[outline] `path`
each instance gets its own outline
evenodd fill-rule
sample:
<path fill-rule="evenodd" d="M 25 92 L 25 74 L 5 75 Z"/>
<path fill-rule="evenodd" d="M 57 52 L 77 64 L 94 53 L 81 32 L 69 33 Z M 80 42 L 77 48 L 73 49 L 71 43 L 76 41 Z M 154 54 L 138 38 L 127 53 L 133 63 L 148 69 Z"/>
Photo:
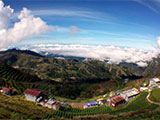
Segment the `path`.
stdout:
<path fill-rule="evenodd" d="M 160 107 L 160 103 L 155 102 L 150 100 L 149 98 L 151 94 L 151 91 L 149 91 L 149 93 L 146 98 L 148 101 L 149 102 L 153 104 L 159 105 Z"/>

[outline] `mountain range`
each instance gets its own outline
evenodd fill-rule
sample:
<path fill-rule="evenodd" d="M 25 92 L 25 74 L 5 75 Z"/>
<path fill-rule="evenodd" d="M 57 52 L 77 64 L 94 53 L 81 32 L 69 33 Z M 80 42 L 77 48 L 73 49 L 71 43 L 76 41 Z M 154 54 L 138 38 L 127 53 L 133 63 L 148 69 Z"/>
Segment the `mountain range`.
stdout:
<path fill-rule="evenodd" d="M 29 86 L 30 83 L 32 88 L 34 87 L 45 90 L 47 94 L 49 90 L 54 91 L 52 95 L 54 95 L 74 99 L 78 97 L 92 97 L 95 95 L 103 94 L 108 91 L 117 89 L 118 88 L 123 88 L 125 85 L 125 79 L 128 79 L 129 81 L 133 81 L 137 79 L 143 78 L 154 75 L 158 76 L 160 75 L 160 71 L 158 66 L 160 66 L 160 58 L 154 58 L 150 61 L 146 67 L 141 67 L 134 63 L 128 63 L 124 62 L 119 64 L 110 64 L 100 61 L 91 59 L 85 60 L 80 59 L 75 57 L 67 57 L 70 59 L 65 59 L 54 57 L 50 57 L 33 52 L 34 51 L 24 50 L 11 49 L 6 51 L 0 52 L 0 61 L 10 66 L 14 69 L 26 74 L 29 74 L 33 76 L 38 76 L 39 80 L 34 82 L 34 83 L 29 80 L 21 81 L 25 85 Z"/>

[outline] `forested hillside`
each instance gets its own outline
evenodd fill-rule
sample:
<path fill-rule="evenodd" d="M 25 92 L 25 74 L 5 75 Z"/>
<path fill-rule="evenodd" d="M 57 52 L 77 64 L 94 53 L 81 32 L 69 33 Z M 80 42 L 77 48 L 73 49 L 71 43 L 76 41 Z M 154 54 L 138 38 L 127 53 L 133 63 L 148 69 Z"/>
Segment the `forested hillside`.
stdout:
<path fill-rule="evenodd" d="M 3 86 L 8 87 L 14 88 L 17 92 L 22 92 L 24 91 L 26 87 L 25 88 L 24 83 L 32 83 L 39 82 L 42 80 L 40 79 L 36 76 L 34 75 L 30 75 L 26 73 L 22 72 L 19 70 L 15 69 L 4 63 L 0 62 L 0 86 L 3 87 Z"/>
<path fill-rule="evenodd" d="M 20 86 L 29 87 L 33 87 L 44 90 L 48 94 L 52 95 L 74 99 L 78 97 L 89 98 L 100 94 L 104 94 L 109 91 L 116 89 L 123 88 L 125 84 L 125 78 L 131 79 L 136 79 L 140 77 L 133 74 L 127 69 L 123 67 L 115 65 L 105 63 L 100 61 L 94 60 L 80 62 L 76 60 L 66 60 L 51 58 L 47 58 L 37 54 L 33 52 L 13 50 L 11 50 L 0 53 L 0 60 L 7 64 L 1 63 L 0 73 L 1 71 L 1 81 L 5 80 L 10 81 L 13 83 L 19 83 L 24 84 Z"/>
<path fill-rule="evenodd" d="M 94 83 L 96 82 L 107 81 L 114 78 L 127 77 L 134 77 L 134 75 L 125 68 L 120 66 L 113 65 L 102 62 L 101 61 L 93 60 L 81 62 L 74 60 L 65 60 L 52 58 L 40 57 L 40 55 L 38 55 L 34 56 L 33 51 L 31 55 L 30 53 L 32 52 L 23 53 L 25 52 L 20 52 L 17 50 L 10 51 L 6 52 L 0 54 L 0 61 L 2 61 L 23 71 L 34 75 L 38 75 L 41 79 L 49 79 L 60 82 L 68 82 L 72 81 L 79 82 L 89 82 Z"/>

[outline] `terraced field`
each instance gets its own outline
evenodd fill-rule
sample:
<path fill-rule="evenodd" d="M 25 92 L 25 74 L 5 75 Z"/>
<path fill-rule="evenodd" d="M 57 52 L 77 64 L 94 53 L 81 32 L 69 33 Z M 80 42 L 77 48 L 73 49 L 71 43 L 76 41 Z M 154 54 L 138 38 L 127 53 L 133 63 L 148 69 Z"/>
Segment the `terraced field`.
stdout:
<path fill-rule="evenodd" d="M 153 104 L 148 103 L 145 98 L 147 95 L 147 93 L 143 93 L 136 98 L 136 99 L 131 102 L 126 106 L 121 106 L 117 108 L 112 108 L 104 106 L 91 108 L 87 109 L 66 108 L 62 108 L 58 111 L 57 111 L 40 106 L 35 104 L 36 103 L 29 102 L 24 99 L 24 96 L 13 96 L 11 97 L 0 94 L 0 119 L 23 119 L 27 118 L 34 119 L 47 119 L 51 118 L 62 119 L 75 119 L 88 116 L 97 115 L 106 115 L 110 118 L 116 118 L 118 119 L 122 117 L 123 118 L 125 114 L 126 117 L 131 115 L 132 114 L 138 115 L 145 114 L 150 111 L 155 110 L 159 107 L 158 106 Z"/>
<path fill-rule="evenodd" d="M 40 80 L 37 76 L 33 75 L 28 75 L 30 74 L 25 73 L 13 68 L 4 63 L 0 63 L 0 77 L 3 78 L 8 79 L 6 80 L 14 81 L 12 80 L 17 81 L 21 81 L 25 82 L 25 81 L 29 82 L 33 82 L 40 81 Z"/>
<path fill-rule="evenodd" d="M 6 86 L 4 87 L 10 87 L 14 88 L 15 91 L 19 93 L 21 93 L 27 88 L 24 86 L 24 82 L 31 82 L 29 83 L 41 81 L 37 76 L 31 75 L 28 74 L 20 71 L 11 67 L 4 63 L 1 63 L 0 61 L 0 87 Z"/>
<path fill-rule="evenodd" d="M 131 114 L 136 117 L 138 115 L 145 117 L 149 115 L 145 112 L 149 112 L 152 115 L 151 111 L 159 109 L 158 105 L 150 104 L 146 99 L 146 97 L 148 93 L 143 93 L 138 96 L 128 104 L 126 105 L 122 105 L 116 108 L 111 108 L 104 105 L 104 106 L 97 107 L 85 109 L 71 108 L 62 108 L 58 111 L 57 111 L 40 106 L 36 105 L 36 104 L 31 102 L 25 101 L 24 97 L 22 94 L 23 90 L 24 91 L 25 87 L 24 85 L 26 81 L 32 83 L 41 81 L 40 79 L 35 76 L 30 75 L 22 72 L 11 67 L 5 64 L 1 63 L 0 66 L 0 87 L 4 86 L 11 87 L 20 92 L 21 95 L 17 96 L 10 97 L 0 94 L 0 119 L 27 119 L 25 118 L 32 119 L 47 119 L 51 118 L 62 119 L 78 119 L 82 117 L 103 115 L 106 117 L 107 115 L 107 119 L 119 119 L 124 117 L 129 117 Z M 153 94 L 153 97 L 157 96 L 158 92 L 156 90 Z M 159 112 L 159 111 L 155 111 L 154 115 L 156 113 L 155 117 Z"/>

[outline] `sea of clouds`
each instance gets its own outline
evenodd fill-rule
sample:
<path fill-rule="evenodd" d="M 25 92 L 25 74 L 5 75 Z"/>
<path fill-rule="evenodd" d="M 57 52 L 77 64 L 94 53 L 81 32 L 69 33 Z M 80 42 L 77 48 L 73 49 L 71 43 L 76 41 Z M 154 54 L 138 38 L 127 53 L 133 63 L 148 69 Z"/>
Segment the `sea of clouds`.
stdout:
<path fill-rule="evenodd" d="M 143 67 L 147 65 L 147 63 L 146 62 L 151 60 L 152 58 L 157 56 L 158 52 L 157 50 L 148 50 L 133 48 L 126 48 L 111 46 L 104 46 L 82 45 L 70 45 L 52 44 L 37 44 L 39 45 L 35 45 L 22 47 L 19 49 L 29 49 L 38 53 L 45 53 L 46 55 L 50 54 L 57 55 L 70 56 L 79 57 L 90 58 L 99 60 L 103 61 L 108 60 L 110 64 L 111 63 L 117 64 L 121 62 L 135 63 L 138 65 Z"/>
<path fill-rule="evenodd" d="M 109 63 L 113 63 L 117 64 L 121 62 L 135 63 L 139 65 L 140 66 L 146 66 L 147 64 L 146 62 L 151 60 L 152 58 L 157 56 L 158 53 L 160 53 L 159 48 L 158 49 L 150 50 L 139 49 L 133 48 L 126 48 L 111 46 L 105 46 L 97 45 L 99 46 L 89 45 L 70 45 L 50 44 L 40 44 L 38 45 L 24 46 L 19 49 L 28 49 L 40 53 L 45 52 L 43 53 L 48 54 L 79 57 L 89 58 L 96 59 L 103 61 L 107 60 Z M 62 28 L 58 26 L 50 26 L 44 21 L 39 17 L 35 17 L 31 12 L 31 11 L 26 8 L 23 8 L 15 17 L 14 10 L 9 6 L 5 6 L 2 0 L 0 0 L 0 50 L 6 50 L 8 47 L 20 42 L 23 40 L 33 36 L 42 34 L 47 32 L 51 30 L 58 31 L 67 31 L 71 33 L 71 34 L 75 34 L 81 30 L 75 26 L 72 26 L 68 28 Z M 160 45 L 160 38 L 158 38 L 157 40 L 159 47 Z M 15 20 L 16 18 L 16 22 L 12 22 L 13 17 Z"/>

